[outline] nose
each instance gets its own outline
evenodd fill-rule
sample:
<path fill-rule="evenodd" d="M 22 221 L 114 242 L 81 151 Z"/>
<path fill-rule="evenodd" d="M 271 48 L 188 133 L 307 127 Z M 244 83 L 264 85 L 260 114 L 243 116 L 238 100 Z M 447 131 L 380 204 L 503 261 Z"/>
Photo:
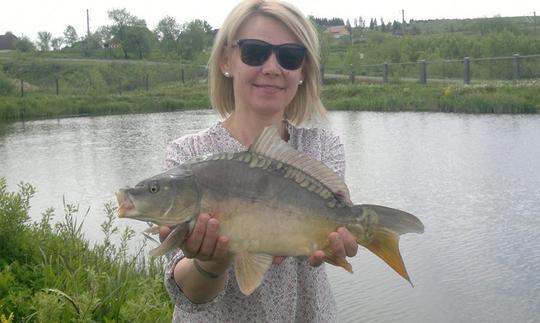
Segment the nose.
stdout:
<path fill-rule="evenodd" d="M 273 51 L 270 56 L 265 62 L 262 67 L 262 70 L 265 75 L 278 75 L 282 71 L 275 52 Z"/>

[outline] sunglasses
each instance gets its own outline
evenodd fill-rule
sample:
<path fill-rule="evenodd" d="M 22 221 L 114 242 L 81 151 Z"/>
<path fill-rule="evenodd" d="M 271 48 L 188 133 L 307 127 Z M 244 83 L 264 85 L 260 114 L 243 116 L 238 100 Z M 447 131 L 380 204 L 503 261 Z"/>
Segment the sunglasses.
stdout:
<path fill-rule="evenodd" d="M 293 43 L 289 43 L 278 45 L 273 45 L 261 40 L 253 39 L 240 39 L 232 46 L 237 46 L 240 48 L 241 58 L 242 62 L 250 66 L 261 66 L 266 62 L 273 52 L 276 54 L 277 60 L 281 67 L 288 70 L 295 70 L 301 67 L 306 55 L 306 47 L 300 44 Z"/>

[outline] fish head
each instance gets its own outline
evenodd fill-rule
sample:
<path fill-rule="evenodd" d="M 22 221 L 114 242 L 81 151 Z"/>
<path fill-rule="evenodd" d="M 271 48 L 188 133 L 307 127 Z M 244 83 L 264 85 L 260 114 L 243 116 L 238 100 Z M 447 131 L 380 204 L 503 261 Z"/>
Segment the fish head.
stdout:
<path fill-rule="evenodd" d="M 198 215 L 200 207 L 200 195 L 198 187 L 193 177 L 189 171 L 184 170 L 174 170 L 157 175 L 139 182 L 135 187 L 122 189 L 117 192 L 116 196 L 118 203 L 118 216 L 121 218 L 129 218 L 153 223 L 160 225 L 173 226 L 190 220 Z"/>

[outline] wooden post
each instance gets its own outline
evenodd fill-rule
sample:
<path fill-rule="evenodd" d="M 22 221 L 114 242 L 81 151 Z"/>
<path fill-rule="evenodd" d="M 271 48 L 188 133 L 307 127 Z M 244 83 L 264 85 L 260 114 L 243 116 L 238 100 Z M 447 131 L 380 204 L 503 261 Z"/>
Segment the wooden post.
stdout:
<path fill-rule="evenodd" d="M 149 91 L 149 76 L 147 73 L 145 76 L 145 85 L 146 91 Z"/>
<path fill-rule="evenodd" d="M 184 79 L 185 74 L 184 69 L 182 66 L 181 73 L 181 80 L 183 85 L 185 82 L 185 77 Z"/>
<path fill-rule="evenodd" d="M 465 57 L 464 60 L 464 84 L 470 84 L 470 59 L 469 57 Z"/>
<path fill-rule="evenodd" d="M 323 84 L 324 84 L 324 76 L 325 70 L 324 65 L 321 64 L 320 69 L 320 83 Z"/>
<path fill-rule="evenodd" d="M 513 57 L 513 80 L 515 81 L 520 79 L 520 55 L 518 54 L 514 54 Z"/>
<path fill-rule="evenodd" d="M 420 63 L 420 81 L 422 84 L 426 84 L 427 82 L 427 67 L 426 60 L 421 60 Z"/>
<path fill-rule="evenodd" d="M 355 78 L 354 69 L 352 64 L 350 64 L 350 80 L 351 84 L 354 84 L 355 80 Z"/>
<path fill-rule="evenodd" d="M 388 74 L 389 70 L 388 63 L 385 62 L 383 66 L 383 81 L 384 83 L 388 83 Z"/>
<path fill-rule="evenodd" d="M 59 81 L 58 77 L 55 77 L 56 89 L 56 94 L 58 97 L 59 93 Z"/>
<path fill-rule="evenodd" d="M 22 78 L 20 81 L 21 93 L 21 97 L 24 97 L 24 81 Z"/>

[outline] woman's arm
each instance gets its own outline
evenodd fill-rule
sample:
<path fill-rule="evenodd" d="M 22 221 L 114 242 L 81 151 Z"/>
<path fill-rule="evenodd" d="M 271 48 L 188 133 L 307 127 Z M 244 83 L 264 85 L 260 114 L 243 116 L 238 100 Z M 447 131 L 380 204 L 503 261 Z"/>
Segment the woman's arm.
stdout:
<path fill-rule="evenodd" d="M 232 261 L 228 248 L 228 238 L 224 236 L 219 236 L 219 221 L 210 217 L 208 214 L 201 214 L 198 219 L 192 232 L 186 240 L 182 249 L 185 256 L 176 265 L 173 271 L 173 276 L 177 285 L 186 297 L 193 303 L 200 304 L 209 302 L 213 299 L 222 291 L 226 284 L 227 280 L 227 271 Z M 170 233 L 170 228 L 164 227 L 160 227 L 160 238 L 163 239 Z"/>

